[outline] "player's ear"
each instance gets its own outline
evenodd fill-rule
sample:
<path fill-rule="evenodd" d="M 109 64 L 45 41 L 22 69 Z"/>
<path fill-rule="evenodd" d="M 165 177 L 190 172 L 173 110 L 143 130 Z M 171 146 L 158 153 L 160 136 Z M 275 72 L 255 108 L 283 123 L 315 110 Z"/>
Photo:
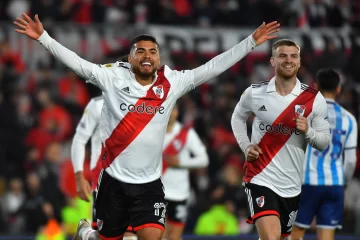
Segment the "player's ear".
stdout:
<path fill-rule="evenodd" d="M 336 89 L 336 95 L 339 95 L 341 91 L 341 85 L 339 84 Z"/>
<path fill-rule="evenodd" d="M 273 61 L 275 61 L 273 57 L 271 57 L 270 60 L 271 66 L 274 67 L 275 66 L 275 62 Z"/>
<path fill-rule="evenodd" d="M 130 53 L 128 56 L 128 61 L 131 65 L 132 63 L 132 58 Z"/>

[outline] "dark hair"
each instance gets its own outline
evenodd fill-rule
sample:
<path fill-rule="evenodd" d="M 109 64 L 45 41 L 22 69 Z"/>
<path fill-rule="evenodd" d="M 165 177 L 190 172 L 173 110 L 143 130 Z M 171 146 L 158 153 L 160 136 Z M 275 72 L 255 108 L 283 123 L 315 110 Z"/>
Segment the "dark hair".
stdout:
<path fill-rule="evenodd" d="M 134 38 L 133 38 L 130 44 L 130 51 L 131 51 L 136 43 L 140 41 L 150 41 L 158 45 L 156 38 L 154 36 L 146 34 L 142 34 L 138 36 Z"/>
<path fill-rule="evenodd" d="M 277 41 L 273 44 L 272 49 L 272 56 L 276 55 L 274 53 L 277 49 L 278 47 L 283 46 L 292 46 L 296 47 L 300 52 L 300 47 L 297 43 L 292 40 L 288 39 L 281 39 Z"/>
<path fill-rule="evenodd" d="M 324 68 L 319 70 L 318 70 L 316 74 L 316 82 L 320 91 L 335 91 L 338 86 L 339 86 L 340 82 L 340 77 L 338 73 L 334 70 L 330 68 Z"/>

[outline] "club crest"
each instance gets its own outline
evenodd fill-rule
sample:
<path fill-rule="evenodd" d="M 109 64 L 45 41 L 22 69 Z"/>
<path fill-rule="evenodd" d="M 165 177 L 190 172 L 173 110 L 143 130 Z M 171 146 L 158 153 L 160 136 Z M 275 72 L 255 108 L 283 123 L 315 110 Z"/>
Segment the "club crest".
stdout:
<path fill-rule="evenodd" d="M 300 116 L 304 116 L 306 107 L 304 106 L 306 105 L 295 105 L 295 113 L 296 117 Z"/>
<path fill-rule="evenodd" d="M 263 207 L 265 202 L 265 197 L 263 196 L 256 198 L 257 205 L 260 207 Z"/>

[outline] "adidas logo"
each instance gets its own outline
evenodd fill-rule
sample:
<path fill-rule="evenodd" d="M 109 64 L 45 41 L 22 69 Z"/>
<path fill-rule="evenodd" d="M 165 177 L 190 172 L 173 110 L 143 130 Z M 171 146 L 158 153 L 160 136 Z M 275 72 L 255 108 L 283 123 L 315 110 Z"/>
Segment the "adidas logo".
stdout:
<path fill-rule="evenodd" d="M 264 106 L 266 105 L 262 105 L 258 110 L 259 111 L 267 111 L 266 107 Z"/>
<path fill-rule="evenodd" d="M 129 87 L 126 87 L 121 90 L 127 93 L 130 94 L 130 92 Z"/>

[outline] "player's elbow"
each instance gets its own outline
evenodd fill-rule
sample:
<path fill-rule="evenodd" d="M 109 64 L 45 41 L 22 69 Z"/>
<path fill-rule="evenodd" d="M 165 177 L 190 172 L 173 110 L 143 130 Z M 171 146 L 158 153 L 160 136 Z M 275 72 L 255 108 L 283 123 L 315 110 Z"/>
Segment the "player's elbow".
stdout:
<path fill-rule="evenodd" d="M 324 140 L 319 142 L 318 143 L 316 147 L 315 148 L 321 151 L 322 151 L 328 148 L 328 147 L 330 143 L 330 135 L 325 135 Z"/>

